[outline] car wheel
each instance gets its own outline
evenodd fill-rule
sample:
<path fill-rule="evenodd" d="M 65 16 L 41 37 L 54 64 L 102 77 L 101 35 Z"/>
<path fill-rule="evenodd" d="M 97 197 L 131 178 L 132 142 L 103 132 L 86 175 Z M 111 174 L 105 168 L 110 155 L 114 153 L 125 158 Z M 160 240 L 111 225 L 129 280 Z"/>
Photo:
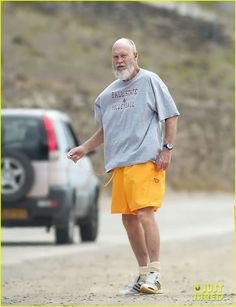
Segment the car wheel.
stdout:
<path fill-rule="evenodd" d="M 2 200 L 8 202 L 13 202 L 18 201 L 24 197 L 28 193 L 32 186 L 34 181 L 34 171 L 29 159 L 28 160 L 27 156 L 18 151 L 9 149 L 6 149 L 2 151 L 1 169 L 2 171 Z"/>
<path fill-rule="evenodd" d="M 55 226 L 55 231 L 56 243 L 59 244 L 70 244 L 74 243 L 74 238 L 75 224 L 75 220 L 74 211 L 75 210 L 71 209 L 68 214 L 66 218 L 65 222 L 63 226 Z"/>
<path fill-rule="evenodd" d="M 80 226 L 80 232 L 81 240 L 85 242 L 88 241 L 95 241 L 97 237 L 98 231 L 98 211 L 97 196 L 96 199 L 89 211 L 89 213 L 88 217 Z"/>

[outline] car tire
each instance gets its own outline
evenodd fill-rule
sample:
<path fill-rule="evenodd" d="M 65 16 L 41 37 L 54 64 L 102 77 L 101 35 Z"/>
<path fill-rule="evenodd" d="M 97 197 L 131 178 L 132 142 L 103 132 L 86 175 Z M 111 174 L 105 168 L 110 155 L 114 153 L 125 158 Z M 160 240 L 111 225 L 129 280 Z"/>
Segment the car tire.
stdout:
<path fill-rule="evenodd" d="M 98 196 L 97 194 L 95 200 L 90 208 L 88 216 L 84 222 L 80 224 L 80 233 L 81 239 L 83 242 L 94 241 L 96 240 L 98 232 L 98 221 L 99 217 L 98 212 Z"/>
<path fill-rule="evenodd" d="M 68 213 L 65 221 L 63 224 L 63 226 L 56 225 L 55 228 L 55 235 L 56 243 L 59 244 L 72 244 L 74 243 L 74 239 L 75 221 L 74 211 L 72 208 Z"/>
<path fill-rule="evenodd" d="M 30 161 L 27 156 L 20 152 L 14 149 L 3 149 L 2 154 L 2 159 L 1 163 L 2 171 L 2 200 L 5 202 L 15 202 L 20 200 L 25 197 L 30 190 L 34 182 L 34 171 Z"/>

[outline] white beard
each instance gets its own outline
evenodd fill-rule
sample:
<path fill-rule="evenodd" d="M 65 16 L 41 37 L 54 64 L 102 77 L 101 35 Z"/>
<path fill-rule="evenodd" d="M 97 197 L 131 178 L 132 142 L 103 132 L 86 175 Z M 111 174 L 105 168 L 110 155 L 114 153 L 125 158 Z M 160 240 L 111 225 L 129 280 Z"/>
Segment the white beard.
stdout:
<path fill-rule="evenodd" d="M 119 70 L 113 67 L 113 73 L 116 78 L 120 80 L 125 81 L 129 79 L 133 73 L 135 69 L 135 65 L 133 64 L 129 64 L 131 65 L 128 65 L 126 69 L 122 70 Z"/>

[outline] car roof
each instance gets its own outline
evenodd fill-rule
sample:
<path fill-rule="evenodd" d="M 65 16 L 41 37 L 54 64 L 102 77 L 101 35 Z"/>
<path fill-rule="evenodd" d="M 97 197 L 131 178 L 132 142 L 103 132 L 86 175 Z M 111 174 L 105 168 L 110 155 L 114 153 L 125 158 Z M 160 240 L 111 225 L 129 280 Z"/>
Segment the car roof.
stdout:
<path fill-rule="evenodd" d="M 1 110 L 1 114 L 4 116 L 18 116 L 35 117 L 39 117 L 48 116 L 53 119 L 58 119 L 66 121 L 70 121 L 70 120 L 69 116 L 65 113 L 57 110 L 49 109 L 42 109 L 24 108 L 4 108 Z"/>

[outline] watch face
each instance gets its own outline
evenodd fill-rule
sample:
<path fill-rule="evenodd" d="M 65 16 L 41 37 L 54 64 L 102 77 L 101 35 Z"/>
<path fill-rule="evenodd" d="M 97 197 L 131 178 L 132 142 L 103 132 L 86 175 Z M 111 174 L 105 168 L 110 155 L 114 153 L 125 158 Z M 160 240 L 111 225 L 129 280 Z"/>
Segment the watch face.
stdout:
<path fill-rule="evenodd" d="M 173 148 L 173 144 L 165 144 L 162 146 L 168 149 L 168 150 L 172 150 Z"/>

